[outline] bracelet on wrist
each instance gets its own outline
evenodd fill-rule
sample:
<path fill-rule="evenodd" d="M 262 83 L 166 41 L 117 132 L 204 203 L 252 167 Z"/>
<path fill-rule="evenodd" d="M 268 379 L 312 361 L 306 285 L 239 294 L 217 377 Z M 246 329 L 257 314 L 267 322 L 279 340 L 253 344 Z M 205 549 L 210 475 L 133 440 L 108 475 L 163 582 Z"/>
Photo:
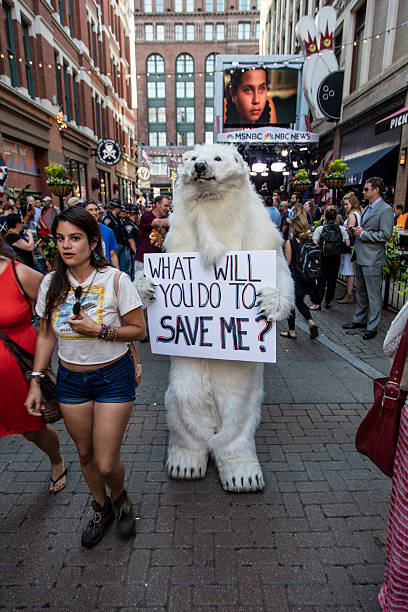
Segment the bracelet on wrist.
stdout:
<path fill-rule="evenodd" d="M 100 331 L 97 337 L 106 341 L 116 341 L 118 336 L 117 329 L 114 327 L 110 325 L 108 326 L 102 323 Z"/>
<path fill-rule="evenodd" d="M 40 382 L 45 376 L 45 374 L 41 372 L 33 371 L 29 374 L 29 378 L 38 382 Z"/>

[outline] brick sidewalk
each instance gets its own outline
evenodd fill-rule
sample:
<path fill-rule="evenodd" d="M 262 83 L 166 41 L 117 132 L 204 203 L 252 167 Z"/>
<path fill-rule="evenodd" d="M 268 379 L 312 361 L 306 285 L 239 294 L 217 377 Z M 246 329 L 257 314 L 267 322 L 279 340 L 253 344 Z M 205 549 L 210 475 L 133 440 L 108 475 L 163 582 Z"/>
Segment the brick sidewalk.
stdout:
<path fill-rule="evenodd" d="M 131 609 L 181 612 L 185 610 L 271 611 L 318 610 L 379 610 L 376 599 L 384 568 L 384 546 L 390 482 L 353 449 L 354 430 L 365 409 L 361 404 L 265 405 L 256 443 L 267 483 L 264 494 L 228 494 L 223 492 L 213 465 L 203 481 L 192 483 L 169 481 L 164 468 L 167 433 L 163 406 L 136 406 L 123 445 L 123 458 L 126 463 L 129 493 L 136 504 L 138 533 L 130 543 L 120 544 L 112 529 L 92 552 L 80 548 L 80 536 L 89 500 L 74 448 L 62 425 L 58 424 L 64 454 L 70 465 L 68 487 L 56 497 L 47 496 L 48 465 L 41 453 L 19 436 L 0 439 L 0 533 L 2 541 L 0 607 L 4 609 L 53 610 Z"/>

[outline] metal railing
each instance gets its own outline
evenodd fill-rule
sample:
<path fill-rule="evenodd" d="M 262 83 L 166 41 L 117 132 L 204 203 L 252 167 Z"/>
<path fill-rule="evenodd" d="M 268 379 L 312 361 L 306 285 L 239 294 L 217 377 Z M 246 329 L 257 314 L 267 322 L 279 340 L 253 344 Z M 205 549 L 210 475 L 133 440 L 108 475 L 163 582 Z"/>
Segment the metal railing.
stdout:
<path fill-rule="evenodd" d="M 384 308 L 391 310 L 399 311 L 408 299 L 408 281 L 402 281 L 395 276 L 395 272 L 392 271 L 390 274 L 382 274 L 381 287 L 383 298 L 383 304 Z M 347 284 L 347 276 L 339 275 L 338 280 L 345 285 Z"/>

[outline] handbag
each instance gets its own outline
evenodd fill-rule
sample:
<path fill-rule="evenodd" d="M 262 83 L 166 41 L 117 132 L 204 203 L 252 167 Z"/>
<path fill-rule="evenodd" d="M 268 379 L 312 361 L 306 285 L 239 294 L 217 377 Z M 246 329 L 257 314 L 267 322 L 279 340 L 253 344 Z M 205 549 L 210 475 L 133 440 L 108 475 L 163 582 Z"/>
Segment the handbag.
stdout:
<path fill-rule="evenodd" d="M 131 357 L 133 361 L 135 373 L 135 386 L 136 388 L 140 385 L 142 377 L 143 372 L 143 368 L 140 362 L 139 355 L 134 342 L 128 341 L 129 352 Z M 120 273 L 116 273 L 114 280 L 114 289 L 116 297 L 118 296 L 118 289 Z M 122 317 L 120 317 L 121 323 L 124 324 Z"/>
<path fill-rule="evenodd" d="M 398 439 L 401 412 L 407 397 L 407 392 L 399 388 L 405 364 L 408 348 L 408 322 L 407 322 L 394 358 L 389 377 L 374 379 L 374 401 L 373 405 L 359 426 L 356 435 L 355 444 L 356 448 L 360 453 L 366 455 L 387 476 L 392 477 L 394 462 Z"/>
<path fill-rule="evenodd" d="M 62 416 L 56 396 L 56 380 L 54 372 L 49 367 L 40 380 L 40 387 L 42 395 L 42 414 L 43 418 L 46 423 L 53 423 L 62 418 Z M 23 375 L 27 380 L 30 380 L 30 375 L 33 368 L 33 364 L 34 356 L 21 347 L 0 330 L 0 338 L 8 349 L 12 354 L 20 368 Z"/>

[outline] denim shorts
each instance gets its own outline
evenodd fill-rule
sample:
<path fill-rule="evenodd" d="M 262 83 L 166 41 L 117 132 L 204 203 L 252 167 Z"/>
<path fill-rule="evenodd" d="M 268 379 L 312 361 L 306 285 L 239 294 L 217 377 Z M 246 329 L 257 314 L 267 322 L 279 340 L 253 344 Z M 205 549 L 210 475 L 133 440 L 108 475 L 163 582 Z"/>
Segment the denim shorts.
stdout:
<path fill-rule="evenodd" d="M 69 404 L 80 404 L 93 400 L 100 403 L 125 403 L 135 400 L 135 377 L 133 359 L 128 351 L 125 355 L 110 365 L 93 370 L 79 372 L 67 369 L 60 362 L 57 375 L 57 398 L 60 403 Z"/>

